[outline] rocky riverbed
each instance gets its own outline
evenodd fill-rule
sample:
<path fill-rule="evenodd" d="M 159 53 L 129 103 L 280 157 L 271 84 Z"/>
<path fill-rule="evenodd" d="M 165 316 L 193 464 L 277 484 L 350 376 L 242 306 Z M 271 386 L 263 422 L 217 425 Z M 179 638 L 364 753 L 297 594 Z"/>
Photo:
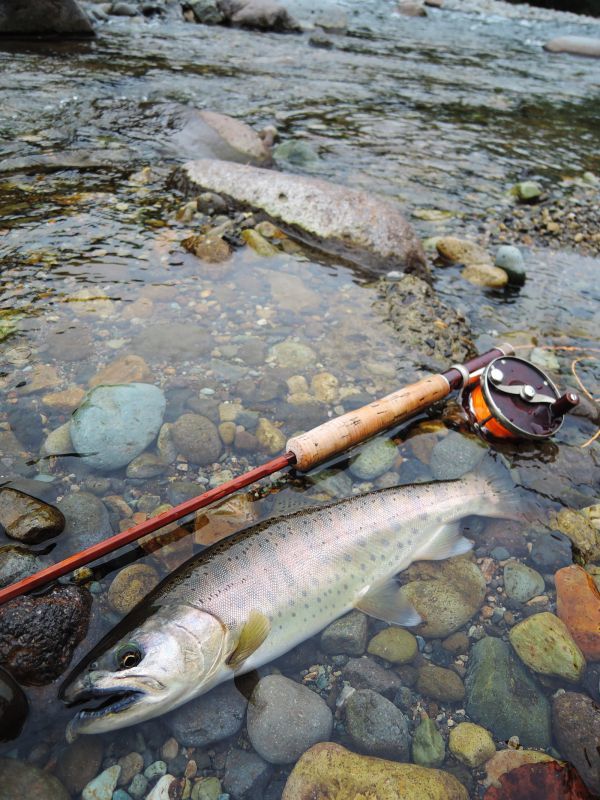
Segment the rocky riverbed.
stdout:
<path fill-rule="evenodd" d="M 585 401 L 551 442 L 494 446 L 536 504 L 536 517 L 526 523 L 466 521 L 473 552 L 443 562 L 417 562 L 399 576 L 400 592 L 415 605 L 424 622 L 407 631 L 353 611 L 239 686 L 225 685 L 150 723 L 65 744 L 65 727 L 72 714 L 56 698 L 64 674 L 165 575 L 202 548 L 255 521 L 388 486 L 457 478 L 476 468 L 489 447 L 470 434 L 462 408 L 453 400 L 308 475 L 280 475 L 60 581 L 52 590 L 0 607 L 0 798 L 35 797 L 94 800 L 285 798 L 328 797 L 515 798 L 532 782 L 541 798 L 566 785 L 583 797 L 600 793 L 600 763 L 594 753 L 600 734 L 600 540 L 598 420 L 598 162 L 595 148 L 597 61 L 543 50 L 542 44 L 559 35 L 598 36 L 593 20 L 495 2 L 447 3 L 410 17 L 384 2 L 292 9 L 303 32 L 258 32 L 199 17 L 211 3 L 92 3 L 97 40 L 78 44 L 4 44 L 0 56 L 11 69 L 0 73 L 3 121 L 0 130 L 0 258 L 2 262 L 0 454 L 0 582 L 3 586 L 244 472 L 282 451 L 288 437 L 505 339 Z"/>

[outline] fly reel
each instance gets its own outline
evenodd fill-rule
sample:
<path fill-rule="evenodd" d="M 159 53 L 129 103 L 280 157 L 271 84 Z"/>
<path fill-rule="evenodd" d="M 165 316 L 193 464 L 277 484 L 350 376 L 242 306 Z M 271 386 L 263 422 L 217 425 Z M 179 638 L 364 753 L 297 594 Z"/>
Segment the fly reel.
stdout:
<path fill-rule="evenodd" d="M 551 380 L 541 369 L 521 358 L 507 355 L 495 359 L 479 372 L 472 374 L 463 389 L 462 404 L 475 430 L 487 438 L 510 440 L 520 439 L 543 440 L 555 434 L 561 428 L 565 414 L 579 404 L 579 396 L 571 390 L 561 395 Z"/>

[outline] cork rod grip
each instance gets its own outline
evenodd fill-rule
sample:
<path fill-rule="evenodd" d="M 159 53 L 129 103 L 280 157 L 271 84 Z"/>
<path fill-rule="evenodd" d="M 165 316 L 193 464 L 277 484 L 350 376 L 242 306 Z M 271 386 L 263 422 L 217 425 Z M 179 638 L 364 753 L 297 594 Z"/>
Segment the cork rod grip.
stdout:
<path fill-rule="evenodd" d="M 301 471 L 305 471 L 382 431 L 399 423 L 405 419 L 448 395 L 450 391 L 448 380 L 442 375 L 432 375 L 356 410 L 335 418 L 305 433 L 289 439 L 285 448 L 294 454 L 296 461 L 295 467 Z"/>

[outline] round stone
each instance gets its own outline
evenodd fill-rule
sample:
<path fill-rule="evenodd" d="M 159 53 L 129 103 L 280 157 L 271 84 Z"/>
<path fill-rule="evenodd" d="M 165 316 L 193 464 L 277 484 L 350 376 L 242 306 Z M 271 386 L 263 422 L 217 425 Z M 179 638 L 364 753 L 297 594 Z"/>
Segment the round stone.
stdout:
<path fill-rule="evenodd" d="M 380 632 L 373 637 L 369 643 L 368 648 L 368 652 L 394 664 L 407 664 L 413 661 L 417 654 L 418 648 L 416 637 L 408 631 L 398 627 L 390 627 Z"/>
<path fill-rule="evenodd" d="M 140 602 L 158 584 L 159 578 L 158 573 L 149 565 L 137 563 L 127 566 L 120 571 L 113 580 L 108 591 L 108 601 L 112 608 L 119 613 L 126 614 Z"/>
<path fill-rule="evenodd" d="M 195 464 L 203 466 L 216 462 L 221 454 L 222 445 L 218 430 L 214 423 L 201 415 L 189 413 L 181 416 L 172 426 L 171 435 L 178 452 Z"/>
<path fill-rule="evenodd" d="M 496 252 L 495 265 L 505 271 L 509 278 L 509 282 L 516 285 L 520 285 L 524 283 L 526 277 L 523 257 L 520 251 L 517 247 L 510 245 L 501 245 Z"/>
<path fill-rule="evenodd" d="M 56 536 L 63 531 L 65 524 L 65 519 L 60 510 L 20 491 L 10 488 L 5 488 L 0 491 L 0 523 L 9 537 L 27 544 L 36 544 Z"/>
<path fill-rule="evenodd" d="M 398 760 L 407 760 L 410 748 L 410 738 L 407 718 L 392 702 L 370 689 L 355 691 L 347 700 L 345 706 L 346 729 L 355 747 L 363 753 L 384 758 L 392 758 Z"/>
<path fill-rule="evenodd" d="M 353 460 L 350 466 L 350 471 L 354 476 L 360 480 L 371 481 L 388 471 L 394 464 L 398 454 L 397 446 L 390 440 L 378 438 L 371 441 L 364 445 L 360 453 Z"/>
<path fill-rule="evenodd" d="M 545 588 L 544 579 L 540 574 L 531 568 L 517 561 L 513 561 L 505 565 L 503 575 L 506 594 L 509 598 L 523 604 L 534 597 L 543 593 Z"/>
<path fill-rule="evenodd" d="M 449 749 L 456 758 L 472 768 L 476 768 L 492 757 L 496 751 L 494 742 L 489 732 L 481 726 L 468 722 L 464 722 L 451 729 L 449 739 Z"/>

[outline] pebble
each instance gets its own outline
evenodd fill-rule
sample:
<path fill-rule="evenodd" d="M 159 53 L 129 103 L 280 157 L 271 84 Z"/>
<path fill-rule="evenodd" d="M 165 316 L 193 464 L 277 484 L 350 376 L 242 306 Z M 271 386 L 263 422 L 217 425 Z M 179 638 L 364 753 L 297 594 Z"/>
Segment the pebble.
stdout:
<path fill-rule="evenodd" d="M 82 404 L 72 416 L 70 429 L 73 445 L 85 464 L 100 470 L 110 471 L 126 465 L 144 450 L 156 437 L 162 424 L 166 403 L 165 395 L 158 387 L 143 383 L 132 383 L 124 385 L 99 386 L 92 390 Z"/>
<path fill-rule="evenodd" d="M 233 683 L 226 683 L 174 710 L 162 718 L 174 737 L 182 746 L 203 748 L 236 734 L 242 726 L 246 712 L 247 700 L 237 689 Z"/>
<path fill-rule="evenodd" d="M 388 471 L 394 464 L 398 455 L 398 450 L 394 442 L 388 439 L 377 438 L 372 440 L 362 447 L 360 453 L 351 462 L 349 469 L 352 474 L 360 480 L 367 481 L 373 480 Z"/>
<path fill-rule="evenodd" d="M 272 767 L 261 758 L 258 754 L 234 748 L 228 753 L 225 765 L 225 773 L 223 777 L 223 787 L 234 799 L 262 797 L 262 793 L 271 775 Z"/>
<path fill-rule="evenodd" d="M 202 466 L 217 462 L 222 451 L 222 446 L 217 427 L 207 418 L 197 414 L 188 413 L 179 417 L 171 429 L 171 435 L 178 452 L 195 464 Z"/>
<path fill-rule="evenodd" d="M 68 539 L 68 546 L 74 552 L 96 544 L 111 535 L 112 531 L 108 510 L 102 501 L 90 492 L 69 492 L 57 504 L 66 521 L 63 538 Z"/>
<path fill-rule="evenodd" d="M 123 789 L 119 788 L 114 792 L 112 796 L 112 800 L 132 800 L 130 795 Z"/>
<path fill-rule="evenodd" d="M 137 752 L 130 752 L 130 753 L 122 757 L 118 760 L 118 765 L 122 768 L 117 783 L 118 786 L 125 786 L 129 784 L 136 775 L 142 772 L 144 764 L 143 756 Z"/>
<path fill-rule="evenodd" d="M 492 288 L 501 288 L 506 286 L 509 281 L 509 277 L 506 271 L 498 267 L 487 264 L 470 264 L 465 266 L 461 273 L 461 277 L 473 284 L 477 286 Z"/>
<path fill-rule="evenodd" d="M 441 766 L 445 759 L 445 743 L 433 720 L 426 716 L 419 724 L 415 730 L 413 735 L 412 746 L 412 755 L 414 763 L 421 766 L 431 768 Z"/>
<path fill-rule="evenodd" d="M 150 781 L 157 777 L 161 777 L 166 775 L 167 771 L 167 766 L 165 762 L 161 760 L 158 760 L 151 763 L 144 771 L 144 776 Z"/>
<path fill-rule="evenodd" d="M 489 265 L 492 261 L 486 250 L 475 243 L 465 239 L 461 239 L 456 237 L 449 236 L 447 237 L 439 237 L 436 241 L 435 245 L 439 255 L 448 262 L 456 264 L 484 264 Z"/>
<path fill-rule="evenodd" d="M 349 697 L 344 706 L 346 730 L 353 744 L 360 752 L 380 757 L 407 760 L 410 752 L 410 737 L 407 717 L 390 701 L 371 689 L 363 689 L 355 692 Z"/>
<path fill-rule="evenodd" d="M 422 694 L 437 700 L 448 702 L 459 702 L 465 697 L 465 688 L 460 678 L 454 671 L 430 664 L 426 664 L 418 669 L 418 676 L 416 686 L 417 690 Z"/>
<path fill-rule="evenodd" d="M 376 798 L 380 800 L 451 800 L 468 800 L 468 791 L 454 776 L 444 771 L 356 754 L 335 743 L 325 743 L 316 745 L 303 755 L 289 775 L 281 800 L 305 800 L 309 798 L 329 797 L 339 800 L 343 798 Z"/>
<path fill-rule="evenodd" d="M 2 488 L 0 492 L 0 524 L 10 538 L 28 544 L 36 544 L 57 536 L 63 531 L 65 524 L 65 518 L 59 509 L 17 490 L 10 488 Z"/>
<path fill-rule="evenodd" d="M 60 754 L 55 771 L 57 776 L 65 786 L 70 793 L 79 795 L 87 784 L 97 775 L 102 763 L 103 751 L 103 744 L 99 736 L 82 736 L 66 747 Z"/>
<path fill-rule="evenodd" d="M 325 628 L 321 635 L 320 647 L 323 652 L 331 655 L 342 654 L 353 656 L 361 656 L 365 651 L 367 640 L 367 617 L 361 612 L 356 610 L 336 620 Z"/>
<path fill-rule="evenodd" d="M 262 449 L 271 454 L 280 453 L 284 449 L 286 442 L 286 438 L 283 432 L 268 419 L 261 417 L 258 423 L 255 434 L 257 440 Z"/>
<path fill-rule="evenodd" d="M 466 693 L 466 711 L 470 718 L 490 730 L 498 739 L 507 740 L 515 734 L 524 745 L 546 748 L 551 744 L 550 725 L 550 709 L 548 701 L 538 686 L 512 654 L 510 646 L 502 640 L 491 637 L 485 637 L 472 646 L 465 683 Z"/>
<path fill-rule="evenodd" d="M 468 652 L 470 645 L 469 637 L 463 632 L 457 632 L 444 639 L 442 643 L 442 648 L 453 655 L 464 654 Z"/>
<path fill-rule="evenodd" d="M 495 266 L 504 270 L 508 276 L 510 284 L 521 285 L 525 282 L 526 275 L 523 256 L 517 247 L 510 245 L 501 245 L 496 252 Z"/>
<path fill-rule="evenodd" d="M 600 661 L 600 592 L 593 578 L 580 566 L 572 565 L 560 569 L 555 575 L 555 581 L 557 597 L 557 614 L 569 630 L 574 640 L 586 658 L 592 661 Z"/>
<path fill-rule="evenodd" d="M 275 764 L 285 764 L 294 762 L 310 747 L 316 743 L 330 738 L 333 722 L 331 711 L 320 696 L 306 687 L 280 675 L 271 675 L 262 679 L 255 688 L 247 711 L 247 726 L 248 736 L 254 748 L 263 759 Z"/>
<path fill-rule="evenodd" d="M 509 633 L 509 640 L 522 661 L 534 672 L 559 678 L 575 684 L 581 680 L 586 664 L 583 654 L 571 636 L 567 627 L 561 619 L 549 612 L 542 612 L 525 619 L 513 627 Z"/>
<path fill-rule="evenodd" d="M 460 761 L 471 768 L 479 767 L 495 754 L 496 748 L 491 735 L 484 727 L 468 722 L 464 722 L 451 729 L 448 744 L 450 752 Z"/>
<path fill-rule="evenodd" d="M 559 53 L 565 53 L 589 57 L 600 57 L 600 38 L 597 37 L 575 36 L 566 35 L 555 38 L 544 44 L 544 49 L 550 52 Z"/>
<path fill-rule="evenodd" d="M 400 679 L 396 673 L 379 665 L 376 661 L 368 657 L 351 658 L 344 667 L 342 673 L 343 677 L 354 689 L 371 689 L 385 696 L 393 697 L 402 685 Z"/>
<path fill-rule="evenodd" d="M 570 539 L 559 531 L 550 531 L 552 532 L 538 534 L 533 541 L 530 553 L 530 557 L 533 563 L 545 573 L 554 572 L 560 568 L 569 566 L 573 561 L 571 545 Z"/>
<path fill-rule="evenodd" d="M 70 794 L 56 777 L 44 770 L 38 768 L 32 764 L 21 761 L 15 758 L 0 758 L 0 774 L 2 778 L 0 786 L 0 800 L 70 800 Z"/>
<path fill-rule="evenodd" d="M 417 628 L 418 633 L 427 638 L 444 638 L 455 632 L 471 619 L 481 606 L 485 597 L 486 585 L 482 574 L 477 565 L 463 558 L 454 558 L 439 562 L 422 562 L 411 566 L 408 571 L 411 581 L 400 588 L 400 597 L 415 607 L 423 620 Z M 413 576 L 419 580 L 412 580 Z"/>
<path fill-rule="evenodd" d="M 310 144 L 301 140 L 288 140 L 277 145 L 273 151 L 273 156 L 277 163 L 283 163 L 284 169 L 286 164 L 290 164 L 297 167 L 311 167 L 318 163 L 319 159 L 318 154 Z"/>
<path fill-rule="evenodd" d="M 558 749 L 563 757 L 574 765 L 588 788 L 593 794 L 600 794 L 600 755 L 597 750 L 600 739 L 600 714 L 597 706 L 592 699 L 583 693 L 566 692 L 554 696 L 552 703 L 552 728 Z"/>
<path fill-rule="evenodd" d="M 125 614 L 132 610 L 157 584 L 159 580 L 159 576 L 155 569 L 149 565 L 141 563 L 134 563 L 122 569 L 112 581 L 107 594 L 108 601 L 111 607 L 120 614 Z"/>
<path fill-rule="evenodd" d="M 436 443 L 432 450 L 430 464 L 434 477 L 438 480 L 450 480 L 458 478 L 475 469 L 482 459 L 486 452 L 486 448 L 477 440 L 452 431 Z"/>
<path fill-rule="evenodd" d="M 92 597 L 86 589 L 72 585 L 56 585 L 41 595 L 26 595 L 7 602 L 0 607 L 0 663 L 7 668 L 19 683 L 32 686 L 48 684 L 62 674 L 71 660 L 75 648 L 87 633 Z"/>
<path fill-rule="evenodd" d="M 369 654 L 377 656 L 391 663 L 399 665 L 411 663 L 415 658 L 418 651 L 418 646 L 417 641 L 414 635 L 408 631 L 398 627 L 391 626 L 376 634 L 370 641 L 368 647 Z"/>
<path fill-rule="evenodd" d="M 84 788 L 82 792 L 82 800 L 112 800 L 112 794 L 116 788 L 117 782 L 121 769 L 119 765 L 114 765 L 103 771 L 89 782 Z"/>
<path fill-rule="evenodd" d="M 503 572 L 504 585 L 507 596 L 511 599 L 519 603 L 524 603 L 534 597 L 543 593 L 545 586 L 544 579 L 538 572 L 527 566 L 517 561 L 512 561 L 505 565 Z"/>
<path fill-rule="evenodd" d="M 146 796 L 148 781 L 144 775 L 140 773 L 133 778 L 128 788 L 129 794 L 136 800 L 140 800 Z"/>
<path fill-rule="evenodd" d="M 0 742 L 10 741 L 18 737 L 28 715 L 28 702 L 25 693 L 8 672 L 0 667 Z"/>
<path fill-rule="evenodd" d="M 131 349 L 137 354 L 154 363 L 166 361 L 175 362 L 188 359 L 190 353 L 194 353 L 196 358 L 209 352 L 213 346 L 213 337 L 202 327 L 194 326 L 187 322 L 178 322 L 171 321 L 146 327 L 131 341 Z"/>
<path fill-rule="evenodd" d="M 141 453 L 128 464 L 126 470 L 126 477 L 137 480 L 157 477 L 165 473 L 167 469 L 167 465 L 163 460 L 161 456 L 151 453 Z"/>
<path fill-rule="evenodd" d="M 513 192 L 520 201 L 527 203 L 532 203 L 538 200 L 542 194 L 542 189 L 540 185 L 533 181 L 524 181 L 517 184 L 513 188 Z"/>

